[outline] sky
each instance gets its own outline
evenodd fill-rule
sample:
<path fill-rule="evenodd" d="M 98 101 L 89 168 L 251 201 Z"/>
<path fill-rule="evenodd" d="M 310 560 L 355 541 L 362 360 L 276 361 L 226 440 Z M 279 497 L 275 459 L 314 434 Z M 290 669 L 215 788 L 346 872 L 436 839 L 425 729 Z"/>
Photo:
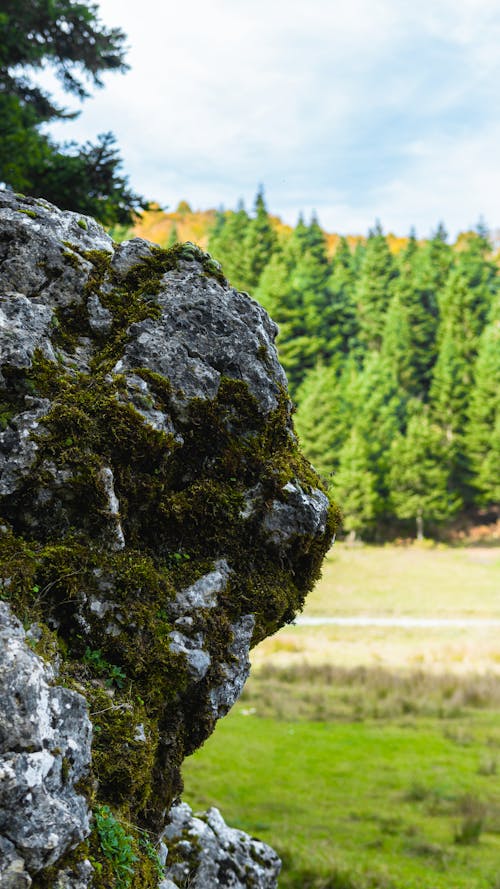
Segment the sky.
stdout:
<path fill-rule="evenodd" d="M 268 208 L 291 224 L 315 211 L 327 231 L 365 234 L 378 218 L 386 230 L 403 236 L 414 226 L 419 236 L 427 237 L 442 220 L 452 236 L 475 225 L 481 216 L 492 230 L 500 227 L 500 0 L 301 0 L 188 0 L 99 0 L 100 19 L 108 26 L 119 26 L 127 35 L 129 72 L 105 74 L 104 88 L 93 92 L 76 120 L 50 127 L 57 139 L 91 140 L 108 129 L 115 133 L 133 189 L 171 210 L 184 198 L 195 209 L 223 206 L 233 209 L 241 197 L 250 209 L 259 184 L 263 184 Z M 80 107 L 74 97 L 64 96 L 65 107 Z"/>

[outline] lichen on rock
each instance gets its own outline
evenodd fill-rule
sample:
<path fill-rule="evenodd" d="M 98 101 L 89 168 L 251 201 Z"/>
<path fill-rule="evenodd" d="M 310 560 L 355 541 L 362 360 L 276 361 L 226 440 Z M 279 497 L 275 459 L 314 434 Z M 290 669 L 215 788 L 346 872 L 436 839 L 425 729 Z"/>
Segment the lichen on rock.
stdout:
<path fill-rule="evenodd" d="M 0 753 L 40 759 L 39 787 L 69 806 L 65 836 L 50 839 L 50 816 L 33 796 L 40 835 L 24 840 L 22 807 L 29 791 L 11 762 L 0 817 L 5 886 L 147 889 L 171 878 L 153 848 L 182 789 L 181 762 L 203 742 L 239 696 L 248 672 L 248 648 L 293 618 L 316 579 L 339 518 L 320 481 L 301 453 L 293 430 L 285 377 L 273 345 L 277 328 L 257 302 L 231 288 L 217 263 L 192 244 L 165 250 L 138 238 L 117 246 L 95 222 L 35 200 L 0 191 L 0 594 L 8 639 L 33 666 L 46 700 L 77 702 L 88 733 L 78 740 L 80 772 L 65 750 L 66 735 L 52 745 L 40 736 L 43 709 L 29 727 L 27 752 L 18 749 L 9 723 Z M 127 867 L 121 874 L 110 837 L 122 844 Z M 21 699 L 31 687 L 21 665 L 17 678 Z M 5 793 L 20 809 L 15 817 L 5 804 Z"/>

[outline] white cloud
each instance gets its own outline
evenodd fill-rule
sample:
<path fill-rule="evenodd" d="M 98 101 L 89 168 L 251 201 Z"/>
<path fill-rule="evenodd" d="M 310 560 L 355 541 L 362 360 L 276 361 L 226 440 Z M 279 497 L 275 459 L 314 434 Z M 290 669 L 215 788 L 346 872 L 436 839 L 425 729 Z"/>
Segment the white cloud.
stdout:
<path fill-rule="evenodd" d="M 195 205 L 233 205 L 241 194 L 248 202 L 260 181 L 266 185 L 269 206 L 293 222 L 298 210 L 316 207 L 325 226 L 365 231 L 376 216 L 399 231 L 406 231 L 413 222 L 426 231 L 443 217 L 451 229 L 475 220 L 481 211 L 497 225 L 500 212 L 493 206 L 498 136 L 494 115 L 498 105 L 500 14 L 497 0 L 421 0 L 418 5 L 392 0 L 264 0 L 193 0 L 188 4 L 158 3 L 153 0 L 100 0 L 100 17 L 109 25 L 119 25 L 128 34 L 130 73 L 106 76 L 106 87 L 84 104 L 82 116 L 73 123 L 52 128 L 55 136 L 83 141 L 111 128 L 116 134 L 134 188 L 171 206 L 184 196 Z"/>

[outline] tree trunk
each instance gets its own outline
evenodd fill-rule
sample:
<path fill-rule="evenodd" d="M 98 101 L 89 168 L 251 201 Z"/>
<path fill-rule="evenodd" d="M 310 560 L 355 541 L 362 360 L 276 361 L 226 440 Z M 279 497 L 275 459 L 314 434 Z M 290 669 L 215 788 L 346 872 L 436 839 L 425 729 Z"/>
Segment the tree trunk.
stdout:
<path fill-rule="evenodd" d="M 424 535 L 423 516 L 421 511 L 419 511 L 416 518 L 417 532 L 417 540 L 424 540 Z"/>

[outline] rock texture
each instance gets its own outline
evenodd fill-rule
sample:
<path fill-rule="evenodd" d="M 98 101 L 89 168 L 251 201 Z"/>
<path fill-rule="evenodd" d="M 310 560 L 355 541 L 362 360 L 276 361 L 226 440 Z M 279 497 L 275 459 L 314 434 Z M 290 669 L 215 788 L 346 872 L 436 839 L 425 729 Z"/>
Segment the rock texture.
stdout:
<path fill-rule="evenodd" d="M 270 847 L 240 831 L 227 826 L 218 810 L 214 806 L 203 816 L 194 816 L 189 806 L 183 802 L 172 807 L 162 837 L 168 849 L 165 872 L 174 885 L 188 885 L 194 889 L 206 889 L 210 887 L 230 887 L 234 889 L 274 889 L 281 866 L 280 859 Z"/>
<path fill-rule="evenodd" d="M 75 784 L 88 773 L 91 759 L 91 727 L 85 699 L 74 691 L 54 684 L 54 670 L 32 651 L 26 641 L 26 635 L 19 621 L 13 617 L 7 604 L 0 601 L 0 695 L 2 718 L 0 725 L 0 848 L 4 851 L 0 861 L 0 886 L 30 886 L 29 873 L 35 873 L 57 861 L 65 851 L 82 841 L 90 833 L 88 801 L 75 790 Z"/>
<path fill-rule="evenodd" d="M 230 287 L 217 263 L 190 243 L 166 251 L 139 239 L 116 245 L 94 221 L 35 200 L 0 192 L 0 598 L 5 601 L 0 613 L 0 710 L 8 715 L 0 730 L 0 886 L 62 889 L 164 887 L 184 876 L 176 831 L 198 836 L 195 886 L 274 886 L 278 866 L 273 852 L 226 827 L 214 809 L 201 821 L 175 803 L 182 788 L 180 769 L 183 758 L 201 744 L 239 696 L 249 670 L 249 647 L 293 618 L 315 580 L 338 521 L 318 478 L 300 453 L 291 422 L 291 406 L 274 344 L 277 328 L 257 302 Z M 151 851 L 165 829 L 166 864 Z"/>

